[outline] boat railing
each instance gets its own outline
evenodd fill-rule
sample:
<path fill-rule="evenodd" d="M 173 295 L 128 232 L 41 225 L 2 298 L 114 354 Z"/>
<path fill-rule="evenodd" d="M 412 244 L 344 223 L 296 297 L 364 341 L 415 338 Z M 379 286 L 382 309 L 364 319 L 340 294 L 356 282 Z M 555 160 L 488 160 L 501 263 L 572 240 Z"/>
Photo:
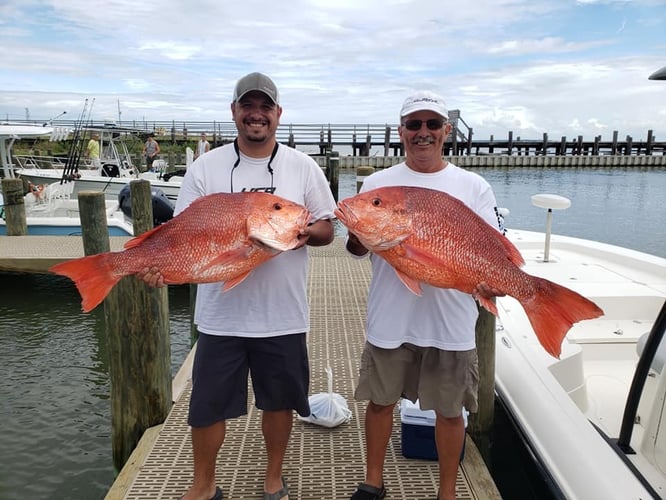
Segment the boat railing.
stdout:
<path fill-rule="evenodd" d="M 65 169 L 67 162 L 67 158 L 60 156 L 54 156 L 27 154 L 12 155 L 19 169 Z M 79 158 L 79 169 L 94 169 L 96 168 L 88 158 Z"/>

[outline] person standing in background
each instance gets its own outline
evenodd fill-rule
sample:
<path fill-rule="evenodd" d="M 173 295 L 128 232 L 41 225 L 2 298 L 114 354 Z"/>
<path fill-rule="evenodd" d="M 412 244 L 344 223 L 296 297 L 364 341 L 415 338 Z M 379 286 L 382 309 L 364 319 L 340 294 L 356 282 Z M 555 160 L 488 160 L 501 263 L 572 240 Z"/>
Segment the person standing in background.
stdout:
<path fill-rule="evenodd" d="M 197 148 L 194 155 L 195 160 L 200 156 L 209 151 L 210 151 L 210 144 L 206 137 L 206 133 L 202 131 L 200 140 L 198 141 Z"/>
<path fill-rule="evenodd" d="M 143 154 L 146 160 L 146 169 L 151 172 L 152 170 L 153 163 L 157 156 L 160 152 L 160 147 L 158 143 L 154 138 L 155 133 L 151 133 L 148 137 L 144 145 Z"/>
<path fill-rule="evenodd" d="M 90 159 L 92 166 L 96 169 L 101 169 L 100 150 L 100 136 L 98 132 L 93 132 L 89 141 L 88 142 L 85 153 L 86 158 Z"/>

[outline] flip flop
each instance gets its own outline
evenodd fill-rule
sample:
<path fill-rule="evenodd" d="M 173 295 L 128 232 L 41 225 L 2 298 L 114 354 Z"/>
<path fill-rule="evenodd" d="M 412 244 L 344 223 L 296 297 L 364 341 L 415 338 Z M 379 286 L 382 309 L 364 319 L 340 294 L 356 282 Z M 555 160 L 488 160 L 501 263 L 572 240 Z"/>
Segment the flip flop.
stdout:
<path fill-rule="evenodd" d="M 224 498 L 223 490 L 219 487 L 216 487 L 215 494 L 209 499 L 212 500 L 223 500 Z M 180 500 L 181 500 L 185 497 L 181 495 Z"/>
<path fill-rule="evenodd" d="M 356 492 L 352 495 L 351 500 L 380 500 L 385 498 L 387 492 L 383 483 L 380 488 L 364 483 L 359 483 Z"/>
<path fill-rule="evenodd" d="M 276 492 L 272 493 L 264 492 L 263 496 L 263 500 L 280 500 L 284 497 L 288 497 L 289 493 L 287 485 L 283 477 L 282 478 L 282 488 Z"/>

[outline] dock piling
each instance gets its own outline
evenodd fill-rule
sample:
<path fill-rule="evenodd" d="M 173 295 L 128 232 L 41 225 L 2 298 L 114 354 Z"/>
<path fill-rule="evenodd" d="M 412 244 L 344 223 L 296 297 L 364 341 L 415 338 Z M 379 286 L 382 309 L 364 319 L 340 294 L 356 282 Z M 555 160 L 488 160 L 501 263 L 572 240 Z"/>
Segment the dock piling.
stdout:
<path fill-rule="evenodd" d="M 27 226 L 25 208 L 23 181 L 17 178 L 2 178 L 2 187 L 7 236 L 22 236 L 27 235 Z"/>
<path fill-rule="evenodd" d="M 172 404 L 170 365 L 171 364 L 167 288 L 152 288 L 133 276 L 122 278 L 104 301 L 104 310 L 109 352 L 111 392 L 112 449 L 114 465 L 118 470 L 122 468 L 146 429 L 163 422 L 168 415 Z M 100 192 L 81 192 L 79 196 L 79 204 L 82 216 L 81 222 L 86 254 L 108 251 L 109 241 L 104 210 L 104 194 Z M 130 183 L 134 231 L 137 235 L 151 228 L 153 223 L 151 190 L 149 180 L 137 180 Z"/>

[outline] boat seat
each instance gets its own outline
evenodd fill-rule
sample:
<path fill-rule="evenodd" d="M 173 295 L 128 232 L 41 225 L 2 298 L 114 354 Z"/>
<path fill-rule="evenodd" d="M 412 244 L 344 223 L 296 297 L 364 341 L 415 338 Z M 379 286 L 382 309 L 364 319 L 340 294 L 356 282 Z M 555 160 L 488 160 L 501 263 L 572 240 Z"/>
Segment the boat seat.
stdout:
<path fill-rule="evenodd" d="M 659 373 L 661 373 L 663 368 L 666 363 L 666 342 L 662 341 L 658 348 L 653 361 L 650 368 Z M 647 332 L 640 336 L 636 344 L 636 351 L 639 356 L 641 356 L 648 338 L 650 332 Z"/>

